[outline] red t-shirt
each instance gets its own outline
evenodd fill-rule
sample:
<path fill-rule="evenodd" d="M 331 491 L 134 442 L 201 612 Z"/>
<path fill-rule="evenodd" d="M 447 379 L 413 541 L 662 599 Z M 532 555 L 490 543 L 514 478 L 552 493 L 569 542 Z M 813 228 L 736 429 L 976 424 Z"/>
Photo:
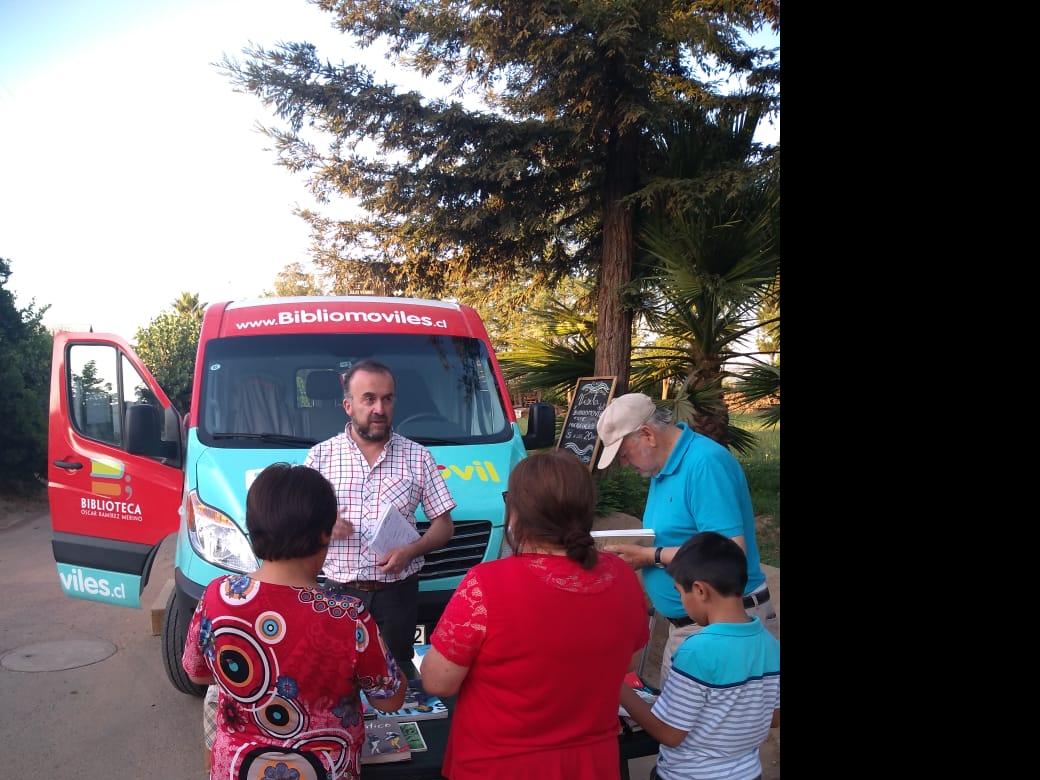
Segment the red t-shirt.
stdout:
<path fill-rule="evenodd" d="M 398 668 L 380 636 L 374 620 L 358 599 L 321 590 L 263 583 L 244 575 L 215 578 L 208 586 L 191 621 L 182 659 L 184 670 L 199 678 L 211 672 L 220 688 L 211 778 L 349 778 L 358 779 L 360 753 L 364 735 L 359 689 L 371 698 L 390 698 L 399 688 Z"/>
<path fill-rule="evenodd" d="M 632 655 L 649 640 L 646 600 L 634 571 L 617 556 L 600 552 L 596 566 L 588 572 L 564 556 L 523 554 L 475 566 L 460 584 L 431 637 L 432 644 L 448 661 L 470 668 L 458 695 L 442 773 L 451 780 L 519 778 L 597 780 L 619 776 L 618 721 L 619 690 Z"/>

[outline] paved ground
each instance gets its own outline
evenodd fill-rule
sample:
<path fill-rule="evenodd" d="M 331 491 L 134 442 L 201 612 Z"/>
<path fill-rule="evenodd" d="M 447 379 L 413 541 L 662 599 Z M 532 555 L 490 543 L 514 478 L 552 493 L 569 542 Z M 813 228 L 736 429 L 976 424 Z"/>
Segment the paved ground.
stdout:
<path fill-rule="evenodd" d="M 200 735 L 200 700 L 178 693 L 169 683 L 161 665 L 159 638 L 151 635 L 148 612 L 71 599 L 61 593 L 50 547 L 50 527 L 45 504 L 37 504 L 17 517 L 10 513 L 0 516 L 0 656 L 15 652 L 7 661 L 17 660 L 25 645 L 58 642 L 49 649 L 71 648 L 81 661 L 91 658 L 82 652 L 108 642 L 116 651 L 101 661 L 63 671 L 29 672 L 0 668 L 0 734 L 4 734 L 4 774 L 13 777 L 54 778 L 58 780 L 93 777 L 126 779 L 177 780 L 201 777 Z M 166 542 L 161 551 L 142 602 L 150 606 L 172 570 L 172 543 Z M 80 646 L 66 644 L 76 639 Z"/>

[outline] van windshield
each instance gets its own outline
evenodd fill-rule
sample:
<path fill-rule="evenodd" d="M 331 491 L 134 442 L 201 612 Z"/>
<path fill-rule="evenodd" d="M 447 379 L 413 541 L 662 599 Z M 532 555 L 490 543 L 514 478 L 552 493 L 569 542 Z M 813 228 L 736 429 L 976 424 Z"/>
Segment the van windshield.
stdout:
<path fill-rule="evenodd" d="M 347 420 L 343 405 L 341 374 L 362 359 L 371 358 L 388 366 L 397 379 L 393 431 L 427 445 L 474 444 L 508 441 L 512 436 L 485 344 L 476 339 L 444 335 L 369 334 L 309 334 L 236 337 L 212 340 L 206 345 L 199 411 L 199 438 L 209 446 L 239 448 L 274 447 L 307 447 L 343 431 Z"/>

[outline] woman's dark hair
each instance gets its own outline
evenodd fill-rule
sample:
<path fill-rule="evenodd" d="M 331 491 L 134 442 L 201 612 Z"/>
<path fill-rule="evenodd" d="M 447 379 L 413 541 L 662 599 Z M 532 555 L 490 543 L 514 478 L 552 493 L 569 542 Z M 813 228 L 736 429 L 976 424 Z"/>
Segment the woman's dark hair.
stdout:
<path fill-rule="evenodd" d="M 548 453 L 534 455 L 520 462 L 511 475 L 508 482 L 507 513 L 510 534 L 515 545 L 519 548 L 523 543 L 560 545 L 565 548 L 567 557 L 577 562 L 585 569 L 591 569 L 597 561 L 597 553 L 590 533 L 594 519 L 595 491 L 592 479 L 585 465 L 570 453 L 562 450 L 555 450 Z"/>
<path fill-rule="evenodd" d="M 324 547 L 322 536 L 330 533 L 336 520 L 338 508 L 335 492 L 326 478 L 319 472 L 306 466 L 283 463 L 275 463 L 264 469 L 256 478 L 249 489 L 246 501 L 246 525 L 253 551 L 258 558 L 271 561 L 310 557 Z"/>
<path fill-rule="evenodd" d="M 677 551 L 667 569 L 668 574 L 688 593 L 695 581 L 708 582 L 722 597 L 742 596 L 748 580 L 746 554 L 736 542 L 715 532 L 701 532 L 688 539 Z"/>

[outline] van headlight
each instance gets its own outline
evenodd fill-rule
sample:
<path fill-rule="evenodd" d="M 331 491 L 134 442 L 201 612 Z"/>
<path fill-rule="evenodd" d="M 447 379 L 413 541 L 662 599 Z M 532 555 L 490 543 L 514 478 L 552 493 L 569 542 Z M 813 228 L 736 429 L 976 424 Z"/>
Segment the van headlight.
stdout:
<path fill-rule="evenodd" d="M 237 572 L 250 573 L 258 568 L 257 560 L 246 537 L 235 522 L 224 514 L 202 502 L 195 490 L 188 493 L 183 509 L 190 542 L 193 549 L 203 559 L 218 566 Z"/>

